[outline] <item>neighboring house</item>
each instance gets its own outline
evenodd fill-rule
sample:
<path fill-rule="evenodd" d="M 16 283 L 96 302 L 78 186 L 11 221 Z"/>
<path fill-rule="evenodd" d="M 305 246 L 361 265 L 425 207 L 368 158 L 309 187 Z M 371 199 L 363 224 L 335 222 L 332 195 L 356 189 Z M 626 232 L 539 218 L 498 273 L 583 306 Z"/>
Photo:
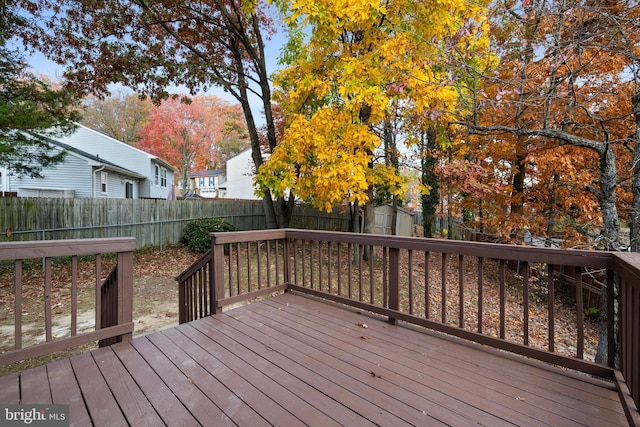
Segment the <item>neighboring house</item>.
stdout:
<path fill-rule="evenodd" d="M 189 174 L 189 184 L 185 192 L 182 186 L 182 182 L 180 182 L 178 188 L 181 195 L 187 194 L 196 194 L 203 198 L 223 198 L 226 196 L 220 190 L 220 185 L 224 184 L 225 178 L 224 170 L 205 170 L 203 171 L 194 171 Z"/>
<path fill-rule="evenodd" d="M 176 170 L 164 160 L 87 127 L 80 125 L 72 135 L 50 140 L 53 147 L 60 150 L 65 149 L 68 153 L 64 162 L 42 170 L 42 178 L 22 177 L 11 173 L 4 191 L 17 191 L 19 197 L 76 197 L 143 198 L 166 199 L 169 194 Z"/>
<path fill-rule="evenodd" d="M 230 199 L 242 199 L 259 200 L 260 198 L 254 194 L 253 177 L 255 173 L 255 166 L 252 157 L 252 153 L 251 149 L 247 149 L 236 156 L 228 160 L 226 166 L 226 182 L 220 185 L 219 189 L 222 195 L 219 197 L 224 197 Z"/>

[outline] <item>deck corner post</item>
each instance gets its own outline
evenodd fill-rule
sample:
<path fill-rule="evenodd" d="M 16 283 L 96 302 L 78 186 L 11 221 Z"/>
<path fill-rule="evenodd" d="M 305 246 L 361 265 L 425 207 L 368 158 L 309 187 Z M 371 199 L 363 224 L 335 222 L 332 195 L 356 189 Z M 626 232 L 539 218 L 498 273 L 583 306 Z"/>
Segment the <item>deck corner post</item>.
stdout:
<path fill-rule="evenodd" d="M 210 264 L 211 271 L 209 275 L 210 279 L 209 281 L 210 293 L 210 314 L 216 314 L 222 312 L 222 307 L 219 303 L 219 299 L 224 298 L 224 244 L 216 244 L 216 237 L 212 235 L 212 252 L 211 250 L 212 258 Z"/>
<path fill-rule="evenodd" d="M 400 252 L 399 248 L 389 248 L 389 280 L 388 284 L 389 288 L 388 299 L 388 308 L 392 310 L 398 311 L 400 310 L 399 297 L 399 282 L 400 277 L 399 258 Z M 389 316 L 388 322 L 393 325 L 397 324 L 397 319 Z"/>

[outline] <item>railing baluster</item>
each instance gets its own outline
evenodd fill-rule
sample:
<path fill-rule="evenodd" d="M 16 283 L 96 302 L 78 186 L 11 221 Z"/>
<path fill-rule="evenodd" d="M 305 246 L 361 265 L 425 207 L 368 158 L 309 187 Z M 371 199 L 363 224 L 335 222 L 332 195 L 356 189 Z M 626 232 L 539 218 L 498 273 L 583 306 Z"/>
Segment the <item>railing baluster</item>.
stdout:
<path fill-rule="evenodd" d="M 333 269 L 332 260 L 332 256 L 331 250 L 332 244 L 331 242 L 327 242 L 327 270 L 328 268 L 327 275 L 327 292 L 331 294 L 333 290 L 332 285 L 332 267 Z"/>
<path fill-rule="evenodd" d="M 389 288 L 388 295 L 388 307 L 392 310 L 400 311 L 399 283 L 400 269 L 400 250 L 397 248 L 388 248 L 388 263 L 389 261 L 388 284 Z M 389 323 L 394 325 L 397 323 L 397 319 L 390 317 L 388 318 Z M 384 256 L 386 262 L 387 255 L 385 249 Z"/>
<path fill-rule="evenodd" d="M 582 267 L 576 267 L 575 277 L 576 299 L 577 330 L 577 344 L 576 355 L 578 359 L 583 359 L 584 353 L 584 307 L 583 296 L 582 273 Z"/>
<path fill-rule="evenodd" d="M 529 345 L 529 280 L 529 267 L 528 262 L 522 262 L 521 266 L 523 274 L 523 339 L 524 345 Z"/>
<path fill-rule="evenodd" d="M 251 278 L 251 272 L 252 268 L 251 263 L 251 246 L 252 248 L 251 242 L 247 242 L 247 250 L 246 254 L 247 266 L 247 291 L 245 292 L 251 292 L 252 287 Z M 239 294 L 244 293 L 239 290 Z"/>
<path fill-rule="evenodd" d="M 430 253 L 426 250 L 424 253 L 424 263 L 425 267 L 424 276 L 424 283 L 425 289 L 424 293 L 425 309 L 425 318 L 430 320 L 430 288 L 429 284 L 430 270 L 429 259 L 430 261 Z"/>
<path fill-rule="evenodd" d="M 373 250 L 373 246 L 369 245 L 368 247 L 367 245 L 368 250 L 368 254 L 369 276 L 370 297 L 370 301 L 371 304 L 375 304 L 374 293 L 374 278 L 373 257 L 374 259 Z"/>
<path fill-rule="evenodd" d="M 101 309 L 102 305 L 101 298 L 102 298 L 101 293 L 101 255 L 97 253 L 95 263 L 96 268 L 95 273 L 95 290 L 96 288 L 95 297 L 95 312 L 96 317 L 95 322 L 95 329 L 98 330 L 102 328 L 101 320 L 102 318 L 102 314 Z"/>
<path fill-rule="evenodd" d="M 447 324 L 447 303 L 446 305 L 447 299 L 446 276 L 447 266 L 447 254 L 442 252 L 441 257 L 441 261 L 442 265 L 441 270 L 441 322 Z"/>
<path fill-rule="evenodd" d="M 364 245 L 360 244 L 356 244 L 358 245 L 358 261 L 359 283 L 359 301 L 364 302 L 363 287 L 363 259 Z"/>
<path fill-rule="evenodd" d="M 409 304 L 409 313 L 414 315 L 414 305 L 413 298 L 414 300 L 413 289 L 413 253 L 412 249 L 407 251 L 408 263 L 408 282 Z"/>
<path fill-rule="evenodd" d="M 499 263 L 499 284 L 500 288 L 499 292 L 500 308 L 500 338 L 505 340 L 505 307 L 506 303 L 505 288 L 505 260 L 500 258 Z"/>
<path fill-rule="evenodd" d="M 342 265 L 341 258 L 342 245 L 338 241 L 337 246 L 337 295 L 343 295 L 342 291 L 341 270 Z"/>
<path fill-rule="evenodd" d="M 235 296 L 240 294 L 241 284 L 241 271 L 240 267 L 241 261 L 240 262 L 241 254 L 240 243 L 236 243 L 236 277 L 237 281 L 236 286 L 236 292 Z"/>
<path fill-rule="evenodd" d="M 478 333 L 483 333 L 483 317 L 484 305 L 483 296 L 484 298 L 483 289 L 483 280 L 484 276 L 483 261 L 483 257 L 478 257 L 477 272 L 478 278 L 477 287 L 478 285 L 477 295 L 478 293 L 478 298 L 477 313 L 478 311 L 477 329 Z"/>
<path fill-rule="evenodd" d="M 382 250 L 383 254 L 382 268 L 383 280 L 383 307 L 389 307 L 389 303 L 388 298 L 389 300 L 388 288 L 389 284 L 388 269 L 389 265 L 388 264 L 388 254 L 389 248 L 383 246 Z"/>
<path fill-rule="evenodd" d="M 607 319 L 607 338 L 608 350 L 607 363 L 609 367 L 615 367 L 616 363 L 615 358 L 616 347 L 615 332 L 615 290 L 614 271 L 610 269 L 607 269 L 606 274 L 606 284 L 607 288 L 606 293 L 607 303 L 606 301 L 607 313 L 606 317 Z"/>
<path fill-rule="evenodd" d="M 459 327 L 464 329 L 464 266 L 463 268 L 464 260 L 464 256 L 461 254 L 459 254 L 458 259 L 458 272 L 459 294 Z"/>
<path fill-rule="evenodd" d="M 71 336 L 75 336 L 77 333 L 77 296 L 78 274 L 78 260 L 77 256 L 72 256 L 72 267 L 71 290 L 70 294 L 71 300 Z"/>
<path fill-rule="evenodd" d="M 352 261 L 353 246 L 350 242 L 347 247 L 347 254 L 348 276 L 348 295 L 349 299 L 353 299 L 352 284 L 352 266 L 353 262 Z"/>
<path fill-rule="evenodd" d="M 261 290 L 263 282 L 262 265 L 262 245 L 263 241 L 258 241 L 260 242 L 257 242 L 256 250 L 257 254 L 257 269 L 258 281 L 257 288 Z"/>
<path fill-rule="evenodd" d="M 548 349 L 551 353 L 555 351 L 555 279 L 555 266 L 552 264 L 547 264 L 547 274 L 548 280 L 547 284 L 548 292 L 547 300 L 548 310 Z"/>
<path fill-rule="evenodd" d="M 15 271 L 14 285 L 15 295 L 14 307 L 15 325 L 15 337 L 14 348 L 17 350 L 22 348 L 22 260 L 19 259 L 14 261 Z"/>

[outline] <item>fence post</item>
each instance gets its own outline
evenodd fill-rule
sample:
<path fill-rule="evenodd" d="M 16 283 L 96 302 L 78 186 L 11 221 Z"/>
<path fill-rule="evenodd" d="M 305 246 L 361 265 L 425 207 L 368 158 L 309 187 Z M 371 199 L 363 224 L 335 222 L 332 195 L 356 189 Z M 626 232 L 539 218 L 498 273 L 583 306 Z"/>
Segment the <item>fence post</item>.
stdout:
<path fill-rule="evenodd" d="M 399 248 L 389 248 L 389 282 L 388 307 L 393 310 L 399 311 L 399 277 L 400 279 L 399 256 L 400 252 Z M 389 323 L 394 325 L 397 323 L 397 319 L 390 317 L 388 318 Z"/>

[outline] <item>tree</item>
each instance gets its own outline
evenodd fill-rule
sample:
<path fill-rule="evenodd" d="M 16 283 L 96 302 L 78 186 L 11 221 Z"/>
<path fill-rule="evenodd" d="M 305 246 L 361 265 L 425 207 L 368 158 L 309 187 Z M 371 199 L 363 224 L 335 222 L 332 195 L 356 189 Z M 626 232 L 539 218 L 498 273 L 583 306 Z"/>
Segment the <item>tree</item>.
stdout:
<path fill-rule="evenodd" d="M 83 115 L 82 124 L 91 128 L 102 132 L 122 142 L 132 145 L 139 139 L 139 134 L 141 130 L 146 124 L 153 105 L 150 99 L 133 93 L 126 93 L 121 90 L 104 99 L 100 99 L 92 96 L 86 99 L 83 103 L 84 114 Z"/>
<path fill-rule="evenodd" d="M 266 66 L 265 41 L 274 31 L 275 7 L 261 1 L 239 0 L 202 0 L 189 2 L 133 0 L 100 1 L 90 0 L 79 2 L 68 0 L 19 0 L 31 14 L 29 31 L 22 32 L 22 37 L 32 43 L 54 60 L 67 67 L 65 74 L 71 84 L 88 92 L 106 95 L 109 83 L 121 83 L 141 93 L 148 94 L 157 100 L 167 98 L 170 84 L 185 86 L 192 95 L 213 86 L 220 87 L 237 99 L 242 108 L 251 144 L 253 161 L 258 168 L 263 162 L 258 132 L 250 97 L 255 96 L 260 102 L 266 121 L 269 152 L 277 145 L 271 105 L 271 90 Z M 278 220 L 271 194 L 265 190 L 263 197 L 267 227 L 277 227 Z M 285 225 L 288 220 L 281 215 L 280 222 Z"/>
<path fill-rule="evenodd" d="M 195 97 L 189 102 L 183 102 L 184 100 L 176 96 L 163 101 L 158 107 L 152 110 L 147 124 L 140 133 L 140 139 L 135 146 L 174 163 L 181 172 L 182 189 L 187 193 L 189 173 L 194 169 L 205 169 L 209 166 L 220 162 L 216 159 L 217 153 L 217 141 L 221 139 L 224 120 L 217 108 L 220 100 L 214 97 Z"/>
<path fill-rule="evenodd" d="M 618 171 L 630 156 L 623 147 L 638 147 L 638 140 L 634 136 L 632 101 L 640 86 L 637 49 L 639 38 L 638 26 L 640 10 L 634 1 L 603 2 L 571 1 L 506 0 L 496 3 L 493 37 L 501 65 L 491 74 L 476 68 L 470 75 L 479 83 L 470 116 L 458 122 L 474 133 L 488 136 L 483 143 L 486 158 L 500 159 L 510 169 L 512 196 L 508 203 L 511 209 L 504 223 L 512 225 L 508 232 L 513 236 L 525 223 L 543 235 L 552 230 L 561 231 L 567 236 L 571 228 L 589 233 L 600 230 L 595 243 L 605 249 L 620 249 L 619 231 L 620 225 L 619 209 L 620 179 Z M 596 223 L 588 214 L 595 200 L 600 214 Z M 580 195 L 567 203 L 567 194 Z M 632 234 L 635 242 L 639 236 Z"/>
<path fill-rule="evenodd" d="M 438 109 L 443 117 L 454 107 L 458 92 L 449 82 L 449 71 L 441 65 L 446 62 L 448 44 L 473 51 L 486 46 L 486 40 L 481 33 L 484 9 L 481 2 L 440 2 L 436 3 L 397 0 L 380 2 L 343 1 L 324 3 L 309 1 L 296 2 L 289 13 L 288 24 L 294 27 L 309 29 L 309 42 L 295 44 L 289 52 L 290 65 L 276 76 L 276 83 L 280 90 L 279 99 L 288 120 L 284 137 L 267 162 L 259 171 L 257 179 L 260 188 L 268 188 L 278 195 L 293 190 L 296 195 L 327 211 L 345 201 L 365 206 L 365 233 L 370 226 L 373 218 L 372 198 L 375 186 L 384 184 L 394 193 L 401 192 L 402 180 L 393 165 L 375 161 L 376 150 L 380 145 L 382 136 L 374 131 L 376 125 L 382 130 L 384 121 L 395 122 L 390 111 L 406 112 L 409 107 L 414 115 L 426 115 Z"/>
<path fill-rule="evenodd" d="M 15 15 L 13 1 L 0 3 L 0 165 L 20 174 L 24 174 L 36 177 L 41 175 L 41 169 L 64 161 L 64 152 L 53 150 L 48 141 L 47 137 L 67 135 L 75 129 L 75 123 L 80 117 L 75 108 L 78 102 L 75 93 L 69 90 L 55 89 L 48 83 L 26 71 L 26 65 L 21 55 L 16 51 L 9 49 L 6 42 L 13 36 L 12 32 L 23 23 L 21 18 Z"/>
<path fill-rule="evenodd" d="M 239 104 L 231 104 L 218 98 L 213 106 L 211 105 L 212 113 L 217 115 L 220 120 L 220 128 L 214 148 L 214 151 L 211 162 L 207 167 L 216 169 L 225 167 L 227 160 L 239 154 L 250 147 L 249 137 L 241 108 Z"/>

